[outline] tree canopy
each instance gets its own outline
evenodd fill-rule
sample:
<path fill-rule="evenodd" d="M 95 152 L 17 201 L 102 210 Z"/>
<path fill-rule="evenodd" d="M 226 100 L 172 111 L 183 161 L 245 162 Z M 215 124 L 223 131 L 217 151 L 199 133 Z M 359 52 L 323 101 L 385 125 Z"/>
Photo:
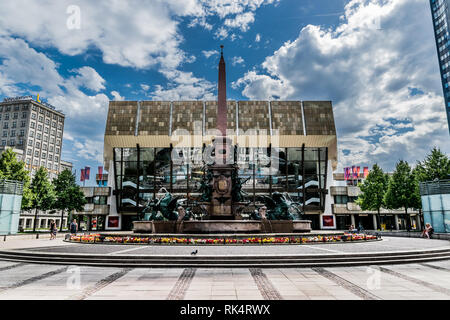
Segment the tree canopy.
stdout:
<path fill-rule="evenodd" d="M 436 179 L 449 179 L 450 171 L 450 160 L 448 156 L 441 152 L 440 148 L 434 147 L 422 162 L 418 161 L 415 171 L 416 176 L 419 182 L 432 181 Z"/>
<path fill-rule="evenodd" d="M 76 183 L 76 177 L 70 170 L 66 169 L 59 174 L 57 178 L 52 182 L 55 188 L 56 196 L 55 208 L 61 210 L 67 210 L 71 211 L 73 210 L 82 211 L 85 204 L 87 203 L 84 194 Z"/>
<path fill-rule="evenodd" d="M 359 185 L 361 192 L 362 192 L 358 198 L 357 202 L 362 210 L 370 210 L 379 212 L 380 208 L 384 205 L 384 197 L 388 186 L 389 178 L 377 164 L 375 164 L 365 180 Z"/>
<path fill-rule="evenodd" d="M 0 179 L 13 180 L 23 182 L 23 191 L 21 209 L 24 210 L 30 209 L 32 206 L 34 195 L 30 187 L 30 181 L 29 172 L 25 168 L 25 162 L 17 160 L 16 153 L 12 149 L 8 148 L 1 154 L 0 160 Z"/>

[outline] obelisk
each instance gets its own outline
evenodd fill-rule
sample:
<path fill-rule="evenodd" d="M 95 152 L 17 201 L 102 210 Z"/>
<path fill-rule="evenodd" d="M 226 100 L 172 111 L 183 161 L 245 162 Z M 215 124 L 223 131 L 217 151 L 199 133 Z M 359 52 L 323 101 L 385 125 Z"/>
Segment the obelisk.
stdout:
<path fill-rule="evenodd" d="M 212 183 L 213 191 L 211 204 L 210 219 L 233 219 L 232 206 L 232 174 L 235 169 L 233 163 L 227 163 L 228 156 L 231 155 L 229 148 L 231 147 L 231 140 L 226 138 L 227 120 L 226 78 L 225 63 L 223 55 L 223 47 L 221 44 L 221 55 L 219 65 L 218 92 L 218 99 L 216 125 L 218 136 L 214 138 L 215 160 L 215 164 L 209 167 L 213 175 L 213 179 Z"/>
<path fill-rule="evenodd" d="M 223 55 L 223 45 L 221 45 L 221 55 L 219 63 L 218 89 L 218 98 L 217 121 L 217 128 L 221 133 L 222 137 L 226 137 L 227 121 L 227 109 L 226 86 L 226 72 L 225 63 Z"/>

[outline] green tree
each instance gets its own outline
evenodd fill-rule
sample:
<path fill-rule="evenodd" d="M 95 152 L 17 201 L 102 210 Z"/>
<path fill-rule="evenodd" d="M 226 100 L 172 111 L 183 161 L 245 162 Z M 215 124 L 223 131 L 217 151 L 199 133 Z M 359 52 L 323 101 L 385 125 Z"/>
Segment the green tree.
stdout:
<path fill-rule="evenodd" d="M 375 164 L 365 180 L 359 186 L 362 193 L 359 196 L 356 202 L 360 206 L 362 210 L 366 210 L 377 211 L 377 218 L 379 227 L 381 226 L 380 221 L 380 210 L 383 205 L 384 207 L 384 199 L 388 186 L 389 180 L 389 176 L 383 172 L 383 170 L 376 164 Z"/>
<path fill-rule="evenodd" d="M 30 187 L 30 179 L 29 172 L 25 168 L 25 162 L 17 160 L 16 153 L 12 149 L 8 148 L 2 153 L 0 160 L 0 179 L 13 180 L 23 182 L 23 191 L 21 207 L 22 210 L 27 210 L 31 208 L 34 197 L 34 195 Z"/>
<path fill-rule="evenodd" d="M 447 179 L 450 174 L 450 160 L 448 156 L 441 152 L 440 148 L 434 147 L 431 151 L 421 163 L 419 160 L 415 169 L 415 174 L 419 182 L 432 181 L 436 179 Z"/>
<path fill-rule="evenodd" d="M 56 199 L 53 185 L 49 180 L 46 168 L 40 167 L 36 173 L 32 181 L 31 185 L 31 189 L 35 196 L 32 202 L 32 208 L 35 209 L 35 218 L 33 227 L 33 231 L 35 231 L 37 222 L 38 210 L 49 210 L 54 208 L 54 204 Z"/>
<path fill-rule="evenodd" d="M 420 198 L 417 193 L 417 181 L 409 165 L 406 161 L 401 160 L 397 163 L 395 171 L 389 181 L 388 188 L 384 199 L 385 203 L 388 208 L 396 209 L 403 208 L 405 217 L 407 230 L 409 231 L 411 227 L 410 224 L 410 218 L 408 215 L 408 208 L 417 208 Z"/>
<path fill-rule="evenodd" d="M 57 178 L 53 180 L 53 183 L 56 195 L 55 209 L 61 210 L 61 222 L 60 229 L 62 232 L 63 224 L 62 226 L 63 216 L 66 210 L 70 212 L 74 210 L 81 211 L 83 210 L 84 206 L 87 202 L 85 198 L 84 194 L 81 189 L 76 183 L 76 177 L 70 170 L 66 169 L 60 173 Z"/>

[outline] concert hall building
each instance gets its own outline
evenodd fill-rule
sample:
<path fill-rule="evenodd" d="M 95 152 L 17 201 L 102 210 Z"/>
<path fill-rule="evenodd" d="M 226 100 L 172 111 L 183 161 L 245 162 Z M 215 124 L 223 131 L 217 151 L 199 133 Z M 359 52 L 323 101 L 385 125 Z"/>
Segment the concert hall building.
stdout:
<path fill-rule="evenodd" d="M 200 196 L 199 187 L 205 168 L 202 152 L 207 149 L 215 135 L 217 109 L 218 101 L 110 101 L 104 140 L 104 164 L 109 173 L 108 185 L 113 188 L 106 230 L 130 230 L 134 221 L 150 199 L 161 196 L 164 188 L 173 194 L 187 198 L 188 205 L 194 206 Z M 235 159 L 239 169 L 239 175 L 246 180 L 242 189 L 246 192 L 246 200 L 252 203 L 246 210 L 253 210 L 258 195 L 269 195 L 274 192 L 287 192 L 294 201 L 301 203 L 306 219 L 313 220 L 312 229 L 322 229 L 322 214 L 331 215 L 331 201 L 329 188 L 337 162 L 337 141 L 332 106 L 330 101 L 233 101 L 227 100 L 227 136 L 237 148 Z"/>

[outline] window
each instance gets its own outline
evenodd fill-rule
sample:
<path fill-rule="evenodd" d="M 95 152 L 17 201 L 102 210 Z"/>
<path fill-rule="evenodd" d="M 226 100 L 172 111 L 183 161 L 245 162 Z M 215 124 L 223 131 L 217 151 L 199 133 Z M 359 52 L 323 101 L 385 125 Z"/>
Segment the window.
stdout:
<path fill-rule="evenodd" d="M 14 113 L 13 115 L 13 119 L 18 119 L 18 113 Z"/>
<path fill-rule="evenodd" d="M 58 171 L 56 170 L 58 170 L 58 165 L 56 163 L 54 166 L 54 170 Z"/>
<path fill-rule="evenodd" d="M 14 111 L 18 111 L 20 108 L 20 106 L 19 105 L 15 105 L 14 107 Z"/>
<path fill-rule="evenodd" d="M 31 159 L 29 158 L 26 159 L 26 163 L 28 166 L 31 162 Z"/>
<path fill-rule="evenodd" d="M 35 151 L 35 157 L 39 157 L 39 151 Z"/>
<path fill-rule="evenodd" d="M 34 130 L 35 126 L 35 122 L 31 122 L 30 124 L 32 129 L 33 128 Z"/>
<path fill-rule="evenodd" d="M 48 159 L 50 161 L 54 160 L 53 159 L 53 155 L 49 154 Z"/>
<path fill-rule="evenodd" d="M 21 127 L 25 127 L 26 125 L 26 121 L 21 121 Z"/>
<path fill-rule="evenodd" d="M 31 155 L 32 154 L 32 150 L 33 149 L 29 148 L 27 150 L 27 155 Z"/>
<path fill-rule="evenodd" d="M 42 125 L 38 125 L 38 130 L 41 131 L 42 131 Z"/>
<path fill-rule="evenodd" d="M 42 158 L 45 159 L 46 159 L 47 154 L 44 152 L 42 154 Z"/>
<path fill-rule="evenodd" d="M 27 113 L 26 112 L 22 112 L 22 119 L 26 119 L 27 117 Z"/>
<path fill-rule="evenodd" d="M 2 146 L 6 146 L 6 142 L 7 144 L 6 140 L 2 140 Z"/>
<path fill-rule="evenodd" d="M 30 137 L 34 137 L 34 132 L 35 131 L 31 130 L 29 135 Z"/>
<path fill-rule="evenodd" d="M 39 133 L 37 133 L 36 138 L 40 140 L 41 138 L 41 134 Z"/>
<path fill-rule="evenodd" d="M 20 130 L 20 132 L 19 136 L 22 137 L 23 137 L 25 132 L 22 128 L 22 130 Z"/>
<path fill-rule="evenodd" d="M 34 161 L 34 165 L 37 166 L 38 165 L 38 161 L 36 158 Z"/>
<path fill-rule="evenodd" d="M 21 139 L 19 139 L 18 144 L 19 146 L 23 146 L 23 140 Z"/>
<path fill-rule="evenodd" d="M 3 137 L 7 137 L 8 135 L 8 131 L 3 131 Z"/>
<path fill-rule="evenodd" d="M 53 152 L 54 147 L 52 146 L 49 147 L 49 152 Z"/>
<path fill-rule="evenodd" d="M 33 146 L 33 140 L 30 139 L 28 142 L 29 147 L 30 146 Z"/>
<path fill-rule="evenodd" d="M 61 130 L 62 130 L 62 125 L 58 125 L 58 129 Z"/>
<path fill-rule="evenodd" d="M 13 121 L 15 122 L 12 122 L 12 128 L 16 128 L 17 126 L 17 122 Z"/>
<path fill-rule="evenodd" d="M 47 145 L 45 144 L 43 144 L 42 148 L 43 146 L 43 150 L 47 150 Z"/>
<path fill-rule="evenodd" d="M 52 127 L 56 128 L 57 127 L 56 122 L 52 122 Z"/>
<path fill-rule="evenodd" d="M 60 139 L 57 139 L 56 145 L 60 145 L 61 143 Z"/>
<path fill-rule="evenodd" d="M 44 132 L 48 134 L 49 133 L 49 129 L 50 128 L 46 127 L 44 128 Z"/>
<path fill-rule="evenodd" d="M 7 122 L 5 123 L 4 124 L 3 128 L 6 129 L 8 129 L 8 123 Z"/>
<path fill-rule="evenodd" d="M 52 130 L 51 133 L 51 135 L 55 136 L 56 133 L 55 130 Z"/>
<path fill-rule="evenodd" d="M 40 142 L 36 142 L 36 146 L 35 144 L 36 148 L 40 148 Z"/>
<path fill-rule="evenodd" d="M 39 120 L 37 121 L 42 122 L 44 121 L 42 120 L 44 120 L 42 116 L 39 116 Z"/>
<path fill-rule="evenodd" d="M 53 114 L 53 120 L 56 120 L 57 118 L 56 114 Z"/>
<path fill-rule="evenodd" d="M 59 150 L 60 150 L 57 146 L 55 151 L 58 155 L 60 153 Z"/>
<path fill-rule="evenodd" d="M 47 142 L 48 142 L 48 136 L 45 135 L 44 137 L 44 141 Z"/>
<path fill-rule="evenodd" d="M 58 162 L 58 156 L 55 156 L 55 162 Z"/>
<path fill-rule="evenodd" d="M 9 120 L 9 114 L 5 114 L 5 120 Z"/>
<path fill-rule="evenodd" d="M 11 111 L 11 106 L 7 106 L 6 109 L 7 112 Z"/>
<path fill-rule="evenodd" d="M 32 112 L 31 117 L 33 120 L 36 120 L 36 115 L 37 114 L 33 113 Z"/>
<path fill-rule="evenodd" d="M 0 121 L 2 119 L 2 115 L 0 113 Z"/>
<path fill-rule="evenodd" d="M 10 140 L 10 146 L 14 146 L 15 144 L 15 140 Z"/>
<path fill-rule="evenodd" d="M 37 110 L 37 107 L 34 105 L 32 105 L 32 110 L 35 111 Z"/>
<path fill-rule="evenodd" d="M 46 125 L 50 125 L 50 120 L 49 119 L 45 119 L 45 123 Z"/>
<path fill-rule="evenodd" d="M 55 138 L 53 137 L 50 138 L 50 143 L 54 144 L 53 143 L 55 142 Z"/>
<path fill-rule="evenodd" d="M 11 132 L 11 137 L 15 137 L 16 133 L 15 129 L 14 131 L 13 129 Z"/>

